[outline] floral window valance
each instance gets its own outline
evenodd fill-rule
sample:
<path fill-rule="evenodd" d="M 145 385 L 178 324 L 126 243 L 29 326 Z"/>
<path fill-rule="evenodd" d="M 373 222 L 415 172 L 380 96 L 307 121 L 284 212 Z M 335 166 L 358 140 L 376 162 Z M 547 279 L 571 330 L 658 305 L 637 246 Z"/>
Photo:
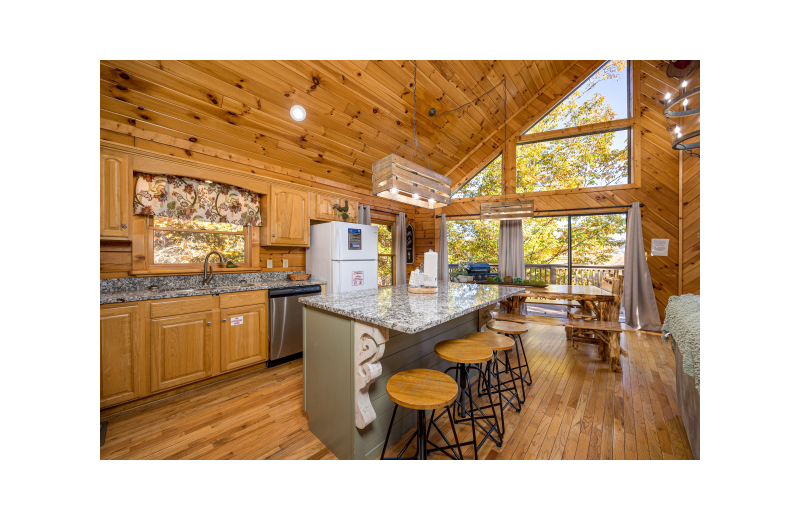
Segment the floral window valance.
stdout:
<path fill-rule="evenodd" d="M 167 175 L 157 175 L 135 172 L 137 179 L 134 200 L 134 214 L 198 220 L 219 223 L 228 223 L 246 226 L 261 226 L 261 217 L 259 209 L 258 194 L 247 190 L 229 185 L 214 183 L 209 184 L 196 179 Z"/>

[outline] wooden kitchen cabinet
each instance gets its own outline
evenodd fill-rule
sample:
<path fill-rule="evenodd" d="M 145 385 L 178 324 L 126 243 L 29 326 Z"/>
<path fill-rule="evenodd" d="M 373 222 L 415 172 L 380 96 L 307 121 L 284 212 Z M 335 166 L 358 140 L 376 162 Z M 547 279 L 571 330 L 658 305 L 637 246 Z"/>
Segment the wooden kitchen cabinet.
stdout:
<path fill-rule="evenodd" d="M 128 154 L 110 150 L 101 149 L 100 156 L 100 238 L 104 240 L 131 240 L 132 201 L 133 179 L 132 162 Z"/>
<path fill-rule="evenodd" d="M 316 193 L 310 193 L 310 202 L 312 206 L 312 217 L 316 220 L 335 221 L 342 221 L 340 213 L 333 208 L 334 204 L 344 207 L 346 202 L 349 205 L 348 212 L 352 221 L 357 220 L 358 212 L 358 202 L 355 200 L 350 200 L 339 196 Z"/>
<path fill-rule="evenodd" d="M 309 195 L 307 191 L 278 185 L 272 185 L 270 191 L 268 210 L 269 220 L 267 227 L 269 231 L 267 237 L 269 245 L 275 245 L 308 247 L 310 234 Z"/>
<path fill-rule="evenodd" d="M 265 304 L 259 304 L 242 307 L 220 310 L 221 329 L 220 352 L 220 368 L 222 372 L 232 370 L 268 359 L 267 340 L 267 308 Z"/>
<path fill-rule="evenodd" d="M 212 375 L 212 352 L 215 326 L 213 312 L 209 311 L 151 320 L 150 333 L 151 377 L 151 391 L 155 392 L 186 384 Z"/>
<path fill-rule="evenodd" d="M 138 303 L 101 307 L 100 314 L 100 402 L 101 408 L 132 400 L 146 395 L 145 389 L 140 382 L 143 351 L 140 330 L 140 315 Z"/>

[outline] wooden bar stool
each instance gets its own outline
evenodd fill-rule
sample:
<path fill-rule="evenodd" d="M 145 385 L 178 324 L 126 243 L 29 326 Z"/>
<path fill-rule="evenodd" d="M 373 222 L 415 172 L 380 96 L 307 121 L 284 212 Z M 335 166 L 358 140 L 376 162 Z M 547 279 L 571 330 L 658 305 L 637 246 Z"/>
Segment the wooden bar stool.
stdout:
<path fill-rule="evenodd" d="M 509 381 L 501 381 L 498 356 L 498 352 L 509 352 L 515 345 L 515 341 L 510 337 L 489 332 L 478 332 L 467 335 L 465 339 L 481 342 L 492 350 L 492 360 L 486 364 L 486 379 L 484 387 L 485 392 L 481 393 L 479 385 L 479 396 L 489 394 L 490 400 L 493 387 L 498 395 L 498 400 L 500 411 L 500 421 L 501 429 L 500 434 L 501 442 L 505 433 L 504 414 L 504 409 L 510 405 L 515 410 L 519 412 L 524 401 L 520 399 L 514 377 Z M 490 384 L 492 374 L 498 382 L 496 386 Z M 518 406 L 513 405 L 512 400 L 516 397 Z M 512 388 L 508 388 L 508 382 L 512 383 Z M 511 392 L 508 397 L 502 394 Z M 506 402 L 503 404 L 504 398 Z"/>
<path fill-rule="evenodd" d="M 532 382 L 523 343 L 520 335 L 528 332 L 528 328 L 527 324 L 508 321 L 492 320 L 486 324 L 486 329 L 503 334 L 514 339 L 515 343 L 518 366 L 514 367 L 510 367 L 508 360 L 508 355 L 506 352 L 506 372 L 510 371 L 514 377 L 531 386 Z M 521 374 L 523 366 L 525 369 L 525 374 Z M 520 347 L 522 347 L 522 358 L 520 355 Z M 515 369 L 519 372 L 517 374 L 513 373 Z M 522 403 L 525 401 L 523 392 Z"/>
<path fill-rule="evenodd" d="M 478 459 L 478 451 L 487 439 L 491 438 L 497 446 L 501 447 L 502 439 L 500 432 L 500 426 L 491 396 L 489 394 L 489 405 L 480 406 L 475 401 L 472 394 L 472 385 L 470 381 L 469 370 L 475 370 L 479 373 L 478 380 L 485 379 L 486 375 L 484 371 L 480 369 L 480 364 L 491 360 L 493 355 L 492 350 L 482 342 L 462 339 L 440 341 L 435 346 L 435 351 L 440 358 L 456 363 L 455 367 L 448 368 L 445 373 L 453 370 L 457 371 L 460 390 L 457 402 L 458 414 L 462 419 L 456 419 L 456 423 L 470 422 L 472 430 L 472 440 L 460 443 L 460 446 L 473 445 L 475 461 Z M 476 426 L 483 431 L 483 437 L 479 443 L 476 433 Z M 483 410 L 491 408 L 491 414 L 487 415 Z M 469 402 L 469 409 L 467 410 L 465 401 Z M 491 435 L 495 430 L 497 435 Z"/>
<path fill-rule="evenodd" d="M 417 410 L 417 427 L 416 431 L 403 448 L 398 457 L 388 460 L 426 460 L 429 451 L 439 451 L 453 459 L 463 459 L 452 415 L 449 407 L 455 400 L 458 394 L 458 386 L 454 379 L 442 372 L 426 369 L 412 369 L 397 373 L 391 377 L 387 383 L 387 395 L 396 403 L 394 409 L 381 456 L 381 460 L 386 460 L 385 455 L 398 406 Z M 446 437 L 435 423 L 435 410 L 442 407 L 446 409 L 455 440 L 455 444 L 447 444 L 443 447 L 437 446 L 428 440 L 428 432 L 425 428 L 425 411 L 431 410 L 431 426 L 435 426 L 446 442 Z M 403 457 L 403 453 L 416 438 L 416 454 L 411 457 Z M 452 456 L 444 450 L 449 449 L 453 452 Z"/>

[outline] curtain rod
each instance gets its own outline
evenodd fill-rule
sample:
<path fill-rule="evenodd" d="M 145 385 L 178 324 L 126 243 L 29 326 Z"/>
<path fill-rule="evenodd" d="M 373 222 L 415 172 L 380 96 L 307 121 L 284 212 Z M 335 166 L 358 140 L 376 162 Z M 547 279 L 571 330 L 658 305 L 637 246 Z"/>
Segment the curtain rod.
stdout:
<path fill-rule="evenodd" d="M 590 211 L 606 209 L 627 208 L 631 205 L 619 205 L 617 206 L 607 206 L 591 208 L 569 208 L 565 209 L 543 210 L 535 210 L 534 213 L 545 212 L 555 212 L 578 211 Z M 447 215 L 453 217 L 480 216 L 480 213 L 475 213 L 471 214 L 461 214 Z M 645 206 L 643 203 L 639 203 L 639 207 L 641 208 Z M 441 218 L 441 215 L 436 215 L 435 218 Z"/>

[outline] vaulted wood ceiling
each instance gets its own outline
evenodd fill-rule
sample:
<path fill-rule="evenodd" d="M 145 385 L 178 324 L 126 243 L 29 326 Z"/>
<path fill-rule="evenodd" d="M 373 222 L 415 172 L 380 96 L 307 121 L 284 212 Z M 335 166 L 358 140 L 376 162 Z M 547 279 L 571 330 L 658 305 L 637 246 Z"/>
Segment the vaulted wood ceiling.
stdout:
<path fill-rule="evenodd" d="M 397 151 L 413 139 L 414 71 L 413 61 L 135 61 L 103 60 L 100 67 L 101 129 L 133 135 L 137 140 L 184 149 L 188 155 L 196 153 L 252 165 L 271 164 L 292 175 L 296 174 L 319 181 L 371 189 L 371 163 Z M 450 177 L 454 186 L 477 171 L 501 147 L 503 114 L 502 88 L 460 111 L 430 118 L 430 107 L 441 113 L 467 103 L 507 78 L 508 137 L 524 129 L 582 81 L 600 61 L 525 61 L 419 60 L 417 64 L 417 131 L 422 148 L 433 170 Z M 307 110 L 307 118 L 299 123 L 289 116 L 289 108 L 297 103 Z M 410 158 L 413 144 L 400 154 Z M 414 161 L 425 164 L 417 153 Z"/>

